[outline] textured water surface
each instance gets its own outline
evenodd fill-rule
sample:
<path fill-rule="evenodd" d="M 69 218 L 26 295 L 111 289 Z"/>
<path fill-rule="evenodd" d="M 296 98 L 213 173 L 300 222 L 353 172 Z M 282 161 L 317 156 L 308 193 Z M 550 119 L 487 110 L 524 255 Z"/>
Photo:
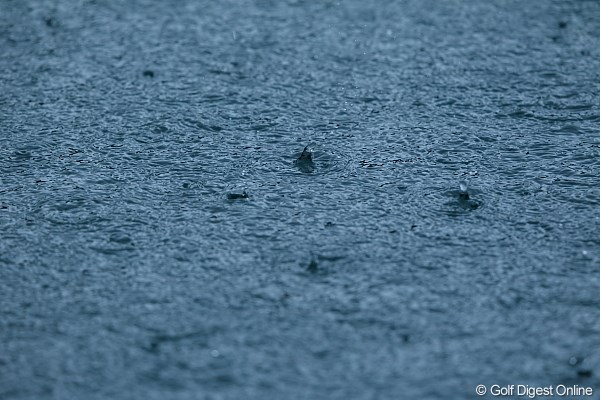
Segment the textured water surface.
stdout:
<path fill-rule="evenodd" d="M 0 399 L 474 399 L 476 384 L 580 385 L 598 388 L 600 372 L 600 3 L 593 1 L 230 1 L 2 1 L 0 8 Z M 298 160 L 307 145 L 311 157 Z"/>

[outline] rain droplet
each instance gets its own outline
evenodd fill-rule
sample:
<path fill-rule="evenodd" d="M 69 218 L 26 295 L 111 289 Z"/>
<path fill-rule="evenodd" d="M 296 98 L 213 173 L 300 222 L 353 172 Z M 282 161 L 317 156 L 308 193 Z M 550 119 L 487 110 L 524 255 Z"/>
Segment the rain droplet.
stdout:
<path fill-rule="evenodd" d="M 569 363 L 572 367 L 573 366 L 577 365 L 580 361 L 576 356 L 572 356 L 571 358 L 570 356 Z"/>

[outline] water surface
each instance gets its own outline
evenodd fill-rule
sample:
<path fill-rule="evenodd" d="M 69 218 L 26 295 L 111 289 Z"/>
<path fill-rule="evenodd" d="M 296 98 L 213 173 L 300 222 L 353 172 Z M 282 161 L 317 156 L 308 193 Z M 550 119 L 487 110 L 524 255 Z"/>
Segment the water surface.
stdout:
<path fill-rule="evenodd" d="M 0 399 L 474 399 L 476 384 L 574 385 L 600 387 L 600 335 L 600 161 L 600 3 L 593 1 L 330 1 L 63 1 L 4 0 L 0 5 L 0 273 Z M 312 151 L 311 169 L 296 162 L 307 144 Z"/>

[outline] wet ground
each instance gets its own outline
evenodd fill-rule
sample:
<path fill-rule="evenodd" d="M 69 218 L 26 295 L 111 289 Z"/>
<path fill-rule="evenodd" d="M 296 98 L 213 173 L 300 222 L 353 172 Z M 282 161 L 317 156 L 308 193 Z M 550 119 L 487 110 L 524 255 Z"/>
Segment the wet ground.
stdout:
<path fill-rule="evenodd" d="M 596 1 L 319 1 L 4 1 L 0 1 L 0 399 L 474 399 L 476 384 L 576 385 L 600 389 L 600 46 L 600 4 Z"/>

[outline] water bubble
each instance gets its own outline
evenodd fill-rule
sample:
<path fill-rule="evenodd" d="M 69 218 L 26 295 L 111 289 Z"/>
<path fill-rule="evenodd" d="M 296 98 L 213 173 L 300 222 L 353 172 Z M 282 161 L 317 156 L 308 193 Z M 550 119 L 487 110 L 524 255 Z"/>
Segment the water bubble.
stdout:
<path fill-rule="evenodd" d="M 569 363 L 572 367 L 573 366 L 577 365 L 580 361 L 576 356 L 572 356 L 571 358 L 570 356 Z"/>

